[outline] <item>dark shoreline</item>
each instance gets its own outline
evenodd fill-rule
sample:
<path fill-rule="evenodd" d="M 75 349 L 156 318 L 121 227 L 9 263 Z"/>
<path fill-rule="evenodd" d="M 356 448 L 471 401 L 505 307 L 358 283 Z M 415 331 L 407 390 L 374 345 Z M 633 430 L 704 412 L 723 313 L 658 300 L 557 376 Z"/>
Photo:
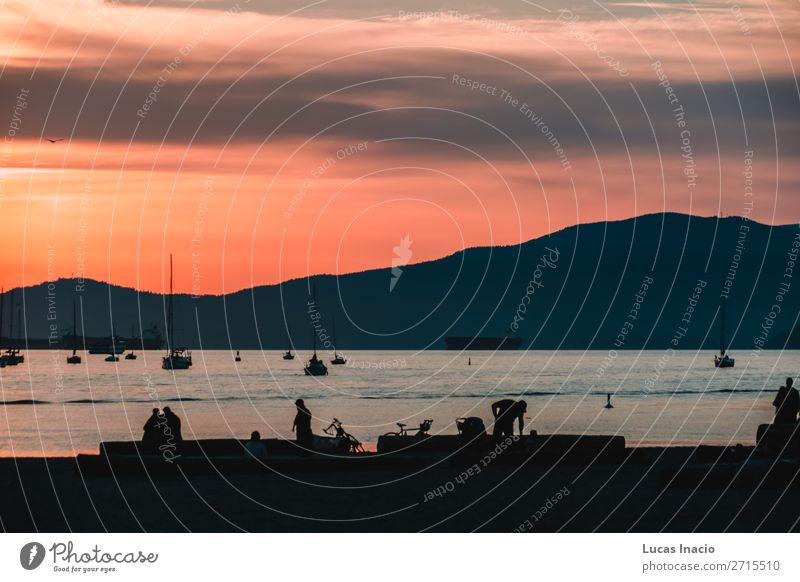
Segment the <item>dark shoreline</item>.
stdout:
<path fill-rule="evenodd" d="M 346 472 L 309 472 L 214 475 L 88 477 L 80 475 L 74 458 L 0 458 L 0 523 L 6 532 L 141 532 L 223 532 L 246 531 L 277 532 L 338 532 L 475 531 L 660 532 L 777 532 L 798 531 L 800 504 L 797 478 L 790 485 L 756 481 L 762 486 L 705 484 L 664 487 L 673 471 L 698 461 L 695 447 L 647 447 L 633 450 L 622 463 L 537 465 L 518 467 L 490 466 L 478 473 L 464 478 L 466 467 L 442 463 L 415 472 L 393 469 Z M 752 468 L 752 461 L 722 459 L 711 450 L 711 456 L 723 466 L 738 472 Z"/>

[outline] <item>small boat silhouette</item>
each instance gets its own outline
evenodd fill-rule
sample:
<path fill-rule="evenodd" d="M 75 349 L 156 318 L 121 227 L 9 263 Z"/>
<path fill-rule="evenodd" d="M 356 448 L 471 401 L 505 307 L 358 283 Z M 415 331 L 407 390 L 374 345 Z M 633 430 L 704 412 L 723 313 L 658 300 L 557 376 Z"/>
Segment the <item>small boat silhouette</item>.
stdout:
<path fill-rule="evenodd" d="M 312 376 L 319 376 L 328 375 L 328 371 L 327 367 L 322 360 L 318 358 L 316 351 L 315 350 L 312 356 L 304 370 L 305 375 Z"/>
<path fill-rule="evenodd" d="M 0 356 L 0 361 L 3 367 L 8 366 L 15 366 L 24 362 L 24 356 L 21 354 L 19 349 L 15 349 L 8 347 Z M 11 303 L 9 311 L 10 318 L 9 325 L 9 339 L 13 338 L 13 322 L 14 324 L 13 312 L 15 303 L 14 300 L 14 291 L 12 288 L 11 293 Z M 19 327 L 22 328 L 21 321 L 21 310 L 18 309 Z"/>
<path fill-rule="evenodd" d="M 66 358 L 67 364 L 81 364 L 81 357 L 77 355 L 77 337 L 76 314 L 76 305 L 73 299 L 73 319 L 72 336 L 73 338 L 72 355 Z"/>
<path fill-rule="evenodd" d="M 735 364 L 735 359 L 730 357 L 727 353 L 725 338 L 725 314 L 726 298 L 721 295 L 720 302 L 720 354 L 714 356 L 714 363 L 716 368 L 733 368 Z"/>
<path fill-rule="evenodd" d="M 343 365 L 347 363 L 347 360 L 342 356 L 337 353 L 336 346 L 336 328 L 335 317 L 333 321 L 332 332 L 332 336 L 334 347 L 334 358 L 330 360 L 332 365 Z"/>
<path fill-rule="evenodd" d="M 322 360 L 318 358 L 316 350 L 317 344 L 317 331 L 312 324 L 313 350 L 313 355 L 304 368 L 305 375 L 312 376 L 319 376 L 328 375 L 328 369 Z M 317 304 L 316 297 L 316 288 L 314 284 L 313 293 L 314 306 Z"/>

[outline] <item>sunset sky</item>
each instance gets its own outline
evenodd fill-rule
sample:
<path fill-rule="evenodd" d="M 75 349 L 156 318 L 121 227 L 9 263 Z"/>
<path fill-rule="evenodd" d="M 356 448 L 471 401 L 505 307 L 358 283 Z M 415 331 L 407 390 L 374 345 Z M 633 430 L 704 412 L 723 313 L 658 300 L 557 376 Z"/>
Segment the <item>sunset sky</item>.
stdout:
<path fill-rule="evenodd" d="M 410 237 L 410 262 L 434 259 L 470 246 L 514 244 L 576 224 L 671 210 L 699 215 L 742 214 L 769 224 L 800 223 L 800 94 L 795 76 L 800 48 L 800 12 L 796 1 L 574 2 L 563 12 L 564 2 L 505 0 L 489 3 L 455 0 L 442 3 L 356 0 L 307 2 L 201 0 L 197 1 L 0 0 L 0 225 L 2 286 L 11 287 L 74 274 L 147 290 L 163 291 L 169 253 L 174 253 L 177 290 L 216 294 L 318 273 L 344 273 L 391 265 L 402 237 Z"/>

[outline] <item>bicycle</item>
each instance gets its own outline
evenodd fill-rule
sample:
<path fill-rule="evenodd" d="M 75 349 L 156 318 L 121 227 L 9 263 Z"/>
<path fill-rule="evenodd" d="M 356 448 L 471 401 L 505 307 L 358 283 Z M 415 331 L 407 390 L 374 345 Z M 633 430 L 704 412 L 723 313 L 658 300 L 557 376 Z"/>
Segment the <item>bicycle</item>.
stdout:
<path fill-rule="evenodd" d="M 365 450 L 361 442 L 352 435 L 344 430 L 342 423 L 336 418 L 334 418 L 329 426 L 323 430 L 324 433 L 340 439 L 347 443 L 349 453 L 363 453 Z"/>
<path fill-rule="evenodd" d="M 418 438 L 429 436 L 428 433 L 434 421 L 431 419 L 426 419 L 420 423 L 416 433 L 412 435 L 407 434 L 409 431 L 414 429 L 409 429 L 405 423 L 396 423 L 399 430 L 395 432 L 389 432 L 382 435 L 385 437 L 405 437 L 412 436 Z"/>

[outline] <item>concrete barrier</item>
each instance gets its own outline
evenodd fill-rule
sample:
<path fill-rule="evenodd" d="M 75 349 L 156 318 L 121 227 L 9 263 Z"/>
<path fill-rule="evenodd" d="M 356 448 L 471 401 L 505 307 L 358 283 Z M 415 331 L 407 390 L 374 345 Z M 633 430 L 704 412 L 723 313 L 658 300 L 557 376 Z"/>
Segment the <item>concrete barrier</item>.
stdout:
<path fill-rule="evenodd" d="M 783 456 L 794 457 L 800 456 L 800 425 L 796 424 L 763 424 L 758 427 L 757 432 L 757 446 L 770 452 L 776 454 Z"/>

